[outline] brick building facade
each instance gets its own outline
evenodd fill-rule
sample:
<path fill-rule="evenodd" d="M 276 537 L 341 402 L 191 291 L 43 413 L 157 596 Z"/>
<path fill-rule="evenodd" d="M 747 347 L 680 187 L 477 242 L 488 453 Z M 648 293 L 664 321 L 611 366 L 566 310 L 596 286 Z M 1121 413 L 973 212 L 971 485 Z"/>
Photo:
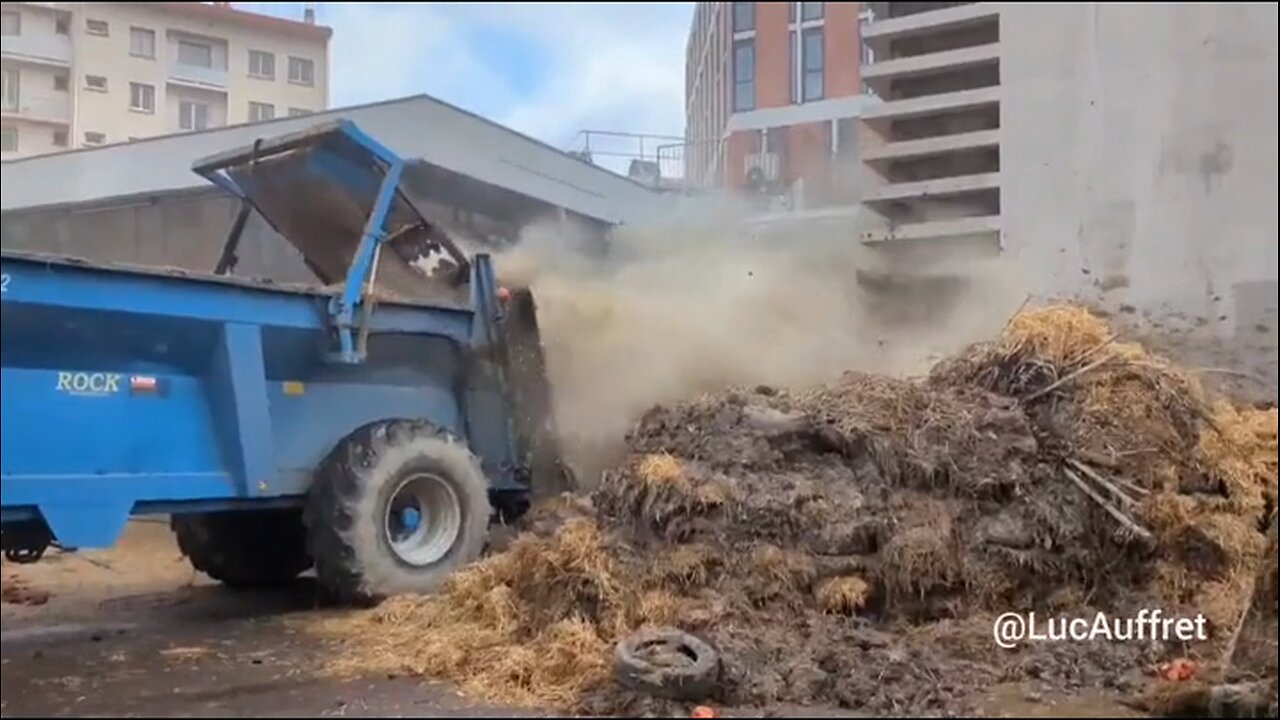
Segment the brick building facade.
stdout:
<path fill-rule="evenodd" d="M 853 119 L 866 101 L 860 70 L 864 57 L 859 28 L 864 16 L 860 3 L 756 2 L 698 2 L 687 47 L 686 68 L 686 142 L 683 161 L 686 182 L 697 187 L 762 188 L 771 195 L 790 195 L 801 180 L 808 202 L 836 201 L 850 193 L 853 174 Z"/>

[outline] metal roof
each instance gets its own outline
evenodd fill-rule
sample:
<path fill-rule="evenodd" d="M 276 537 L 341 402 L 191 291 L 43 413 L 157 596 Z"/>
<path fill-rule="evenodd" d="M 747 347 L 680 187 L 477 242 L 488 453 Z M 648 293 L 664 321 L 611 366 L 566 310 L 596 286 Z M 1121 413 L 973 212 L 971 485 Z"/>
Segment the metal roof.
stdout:
<path fill-rule="evenodd" d="M 0 186 L 0 209 L 5 211 L 80 204 L 211 187 L 190 168 L 197 159 L 265 137 L 303 130 L 322 122 L 347 118 L 403 158 L 416 160 L 601 221 L 617 223 L 649 206 L 658 196 L 647 187 L 470 112 L 423 94 L 400 99 L 336 109 L 305 116 L 143 139 L 126 143 L 3 162 Z"/>

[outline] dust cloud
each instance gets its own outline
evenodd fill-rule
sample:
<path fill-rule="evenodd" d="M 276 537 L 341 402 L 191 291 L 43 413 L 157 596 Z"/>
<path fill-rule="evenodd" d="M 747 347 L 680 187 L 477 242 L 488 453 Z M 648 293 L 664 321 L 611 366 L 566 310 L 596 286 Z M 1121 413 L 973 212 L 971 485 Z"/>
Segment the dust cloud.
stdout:
<path fill-rule="evenodd" d="M 935 280 L 890 287 L 864 281 L 886 267 L 881 252 L 863 247 L 849 223 L 752 224 L 723 217 L 688 218 L 613 229 L 604 253 L 592 249 L 591 241 L 550 223 L 528 226 L 514 249 L 494 258 L 502 283 L 532 288 L 536 299 L 560 434 L 568 460 L 578 468 L 583 485 L 593 487 L 599 471 L 614 461 L 627 428 L 652 406 L 733 385 L 801 385 L 826 381 L 849 369 L 901 375 L 923 373 L 936 359 L 974 341 L 994 336 L 1025 297 L 1013 271 L 993 260 L 933 263 L 925 272 Z"/>

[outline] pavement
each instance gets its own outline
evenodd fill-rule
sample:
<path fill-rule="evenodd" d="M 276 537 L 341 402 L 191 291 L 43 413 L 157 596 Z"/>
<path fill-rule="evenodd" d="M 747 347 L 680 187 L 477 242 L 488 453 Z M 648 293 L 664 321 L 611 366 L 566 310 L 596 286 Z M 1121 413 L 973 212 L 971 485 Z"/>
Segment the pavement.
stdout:
<path fill-rule="evenodd" d="M 3 716 L 238 717 L 506 717 L 552 715 L 471 701 L 450 686 L 404 677 L 375 676 L 340 678 L 324 671 L 332 653 L 341 651 L 307 628 L 349 610 L 320 607 L 313 578 L 303 577 L 286 590 L 252 593 L 232 592 L 193 571 L 179 552 L 165 523 L 134 521 L 117 547 L 107 551 L 64 553 L 52 550 L 37 565 L 2 564 L 3 602 L 0 606 L 0 712 Z M 1026 687 L 1011 685 L 994 688 L 977 710 L 983 717 L 1129 717 L 1137 715 L 1109 696 L 1084 693 L 1075 697 L 1031 700 Z M 831 708 L 773 707 L 767 717 L 865 717 L 860 713 Z M 760 717 L 765 712 L 725 709 L 723 717 Z"/>
<path fill-rule="evenodd" d="M 163 716 L 167 717 L 316 716 L 473 717 L 533 715 L 526 711 L 471 702 L 449 686 L 396 677 L 334 678 L 322 669 L 333 648 L 305 630 L 311 622 L 342 610 L 319 608 L 313 580 L 305 577 L 286 590 L 257 593 L 232 593 L 192 570 L 177 550 L 165 523 L 133 522 L 118 547 L 102 552 L 61 553 L 52 549 L 40 563 L 25 566 L 3 563 L 4 601 L 0 615 L 0 709 L 4 716 Z"/>

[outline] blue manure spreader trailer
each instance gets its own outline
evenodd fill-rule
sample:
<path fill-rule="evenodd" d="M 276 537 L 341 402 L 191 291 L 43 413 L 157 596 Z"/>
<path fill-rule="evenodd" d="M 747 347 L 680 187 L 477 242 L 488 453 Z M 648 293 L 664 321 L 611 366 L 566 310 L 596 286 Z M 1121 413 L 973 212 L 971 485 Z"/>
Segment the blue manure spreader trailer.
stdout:
<path fill-rule="evenodd" d="M 465 256 L 442 230 L 428 221 L 400 181 L 405 162 L 348 121 L 338 121 L 202 160 L 193 169 L 243 202 L 217 267 L 207 276 L 157 269 L 96 265 L 69 258 L 3 252 L 0 328 L 0 538 L 9 561 L 34 562 L 49 548 L 105 548 L 115 544 L 132 515 L 167 514 L 180 546 L 195 567 L 231 587 L 259 587 L 286 582 L 313 567 L 322 588 L 344 602 L 370 602 L 394 593 L 430 591 L 456 568 L 480 556 L 492 521 L 514 519 L 528 507 L 535 485 L 562 490 L 567 477 L 555 442 L 533 299 L 527 291 L 499 291 L 488 255 Z M 321 283 L 289 286 L 233 277 L 235 254 L 248 215 L 255 210 L 300 252 Z"/>

